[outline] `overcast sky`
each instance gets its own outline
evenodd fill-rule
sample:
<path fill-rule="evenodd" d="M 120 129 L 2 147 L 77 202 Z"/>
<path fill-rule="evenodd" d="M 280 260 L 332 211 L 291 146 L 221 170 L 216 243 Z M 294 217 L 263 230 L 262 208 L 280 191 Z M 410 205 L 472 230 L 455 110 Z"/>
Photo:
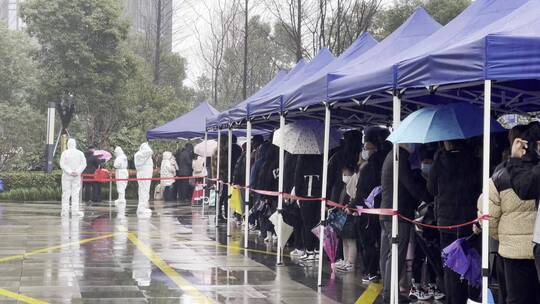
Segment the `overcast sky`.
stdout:
<path fill-rule="evenodd" d="M 177 52 L 187 59 L 188 64 L 185 85 L 193 87 L 197 78 L 204 73 L 205 68 L 205 64 L 200 53 L 199 38 L 198 32 L 204 40 L 208 34 L 208 19 L 210 18 L 208 10 L 227 0 L 173 0 L 175 7 L 175 14 L 173 18 L 173 51 Z M 255 5 L 250 13 L 253 15 L 257 14 L 262 15 L 267 19 L 273 18 L 269 13 L 265 11 L 265 5 L 259 0 L 255 1 L 251 1 Z M 383 5 L 387 5 L 393 2 L 393 0 L 383 0 Z"/>

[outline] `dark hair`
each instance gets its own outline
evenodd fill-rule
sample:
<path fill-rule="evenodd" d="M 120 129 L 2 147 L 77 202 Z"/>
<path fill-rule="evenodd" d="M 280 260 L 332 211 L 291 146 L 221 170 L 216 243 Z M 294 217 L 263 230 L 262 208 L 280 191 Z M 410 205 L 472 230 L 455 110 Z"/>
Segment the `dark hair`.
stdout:
<path fill-rule="evenodd" d="M 516 138 L 519 138 L 524 135 L 524 134 L 529 128 L 529 126 L 527 125 L 519 125 L 515 126 L 509 131 L 508 138 L 510 140 L 510 144 L 512 144 Z"/>
<path fill-rule="evenodd" d="M 524 140 L 528 141 L 528 146 L 526 151 L 526 155 L 530 155 L 530 157 L 536 157 L 537 145 L 537 141 L 540 141 L 540 123 L 538 122 L 533 122 L 528 125 L 528 126 L 527 130 L 523 132 L 522 137 Z"/>
<path fill-rule="evenodd" d="M 422 145 L 421 145 L 418 151 L 420 160 L 421 161 L 428 159 L 429 159 L 433 160 L 434 158 L 435 153 L 437 149 L 437 145 L 429 144 L 424 144 Z"/>

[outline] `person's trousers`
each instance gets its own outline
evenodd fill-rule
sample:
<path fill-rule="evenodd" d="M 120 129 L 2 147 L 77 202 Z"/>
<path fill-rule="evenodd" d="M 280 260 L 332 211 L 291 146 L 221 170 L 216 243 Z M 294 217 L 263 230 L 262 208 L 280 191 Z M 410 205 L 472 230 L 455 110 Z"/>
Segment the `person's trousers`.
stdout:
<path fill-rule="evenodd" d="M 101 183 L 95 182 L 85 182 L 83 185 L 84 191 L 83 196 L 83 200 L 86 202 L 91 201 L 96 202 L 100 202 L 101 200 Z"/>
<path fill-rule="evenodd" d="M 163 197 L 165 201 L 175 201 L 176 199 L 175 190 L 173 185 L 169 185 L 171 186 L 166 186 L 164 189 L 164 193 Z"/>
<path fill-rule="evenodd" d="M 220 202 L 219 217 L 222 218 L 227 218 L 228 212 L 228 204 L 229 200 L 228 196 L 228 186 L 224 185 L 223 184 L 220 196 Z"/>
<path fill-rule="evenodd" d="M 364 214 L 360 216 L 359 225 L 359 237 L 361 248 L 361 254 L 364 265 L 364 273 L 367 274 L 374 275 L 380 273 L 379 267 L 380 255 L 380 241 L 381 229 L 378 217 L 379 216 Z"/>
<path fill-rule="evenodd" d="M 444 278 L 445 286 L 446 304 L 466 304 L 469 298 L 469 297 L 473 299 L 477 298 L 479 294 L 479 289 L 468 286 L 467 280 L 462 280 L 459 274 L 448 268 L 444 268 Z M 442 250 L 452 243 L 457 240 L 460 235 L 465 235 L 465 233 L 458 232 L 458 234 L 453 233 L 441 232 L 440 235 L 441 250 Z M 470 225 L 466 227 L 470 229 Z M 465 231 L 462 228 L 461 231 Z"/>
<path fill-rule="evenodd" d="M 388 249 L 388 253 L 386 256 L 384 276 L 383 285 L 383 299 L 390 299 L 391 283 L 391 258 L 392 254 L 391 250 L 392 242 L 392 221 L 383 221 L 382 224 L 383 229 L 385 232 L 386 239 L 381 239 L 381 244 L 385 242 Z M 398 228 L 398 281 L 405 267 L 405 263 L 410 237 L 411 229 L 411 225 L 400 221 Z M 381 249 L 381 262 L 383 258 L 383 253 Z"/>
<path fill-rule="evenodd" d="M 343 239 L 343 253 L 344 261 L 345 261 L 350 264 L 354 265 L 356 264 L 357 256 L 357 240 L 355 239 Z"/>
<path fill-rule="evenodd" d="M 303 232 L 305 249 L 311 252 L 318 248 L 318 238 L 313 234 L 311 230 L 320 222 L 320 204 L 315 203 L 311 201 L 300 201 L 300 211 L 303 224 Z"/>
<path fill-rule="evenodd" d="M 537 270 L 538 281 L 540 281 L 540 244 L 536 244 L 535 242 L 534 247 L 534 254 L 536 270 Z"/>
<path fill-rule="evenodd" d="M 507 293 L 506 304 L 513 304 L 540 303 L 540 286 L 534 260 L 530 259 L 511 259 L 503 258 Z"/>
<path fill-rule="evenodd" d="M 77 211 L 79 210 L 79 193 L 81 186 L 81 177 L 79 176 L 74 177 L 66 174 L 62 174 L 62 178 L 61 182 L 62 186 L 62 210 L 65 212 L 69 211 L 70 201 L 71 203 L 72 210 Z"/>

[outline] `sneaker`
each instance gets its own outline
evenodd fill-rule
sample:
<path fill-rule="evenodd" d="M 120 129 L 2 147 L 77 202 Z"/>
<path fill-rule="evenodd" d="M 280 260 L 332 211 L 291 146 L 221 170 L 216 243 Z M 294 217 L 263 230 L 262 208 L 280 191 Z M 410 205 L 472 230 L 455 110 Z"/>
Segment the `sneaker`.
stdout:
<path fill-rule="evenodd" d="M 315 253 L 313 252 L 307 251 L 299 258 L 303 261 L 310 261 L 314 260 Z"/>
<path fill-rule="evenodd" d="M 432 298 L 428 292 L 426 292 L 421 288 L 415 284 L 413 284 L 409 293 L 409 297 L 411 300 L 415 300 L 424 301 L 428 300 Z"/>
<path fill-rule="evenodd" d="M 71 213 L 72 217 L 82 217 L 84 216 L 84 212 L 82 211 L 72 211 Z"/>
<path fill-rule="evenodd" d="M 345 260 L 342 259 L 338 261 L 335 264 L 336 268 L 338 268 L 339 270 L 339 268 L 344 266 L 346 264 Z"/>
<path fill-rule="evenodd" d="M 152 214 L 152 210 L 147 208 L 138 208 L 137 211 L 137 217 L 140 218 L 150 218 Z"/>
<path fill-rule="evenodd" d="M 441 292 L 435 284 L 428 284 L 428 294 L 433 298 L 436 300 L 442 300 L 444 297 L 445 299 L 445 294 Z"/>
<path fill-rule="evenodd" d="M 380 276 L 377 274 L 364 274 L 362 277 L 362 282 L 365 283 L 377 282 L 380 281 Z"/>
<path fill-rule="evenodd" d="M 337 268 L 338 271 L 348 273 L 346 272 L 351 272 L 355 270 L 355 266 L 354 264 L 344 263 L 346 264 L 342 264 L 342 266 Z"/>
<path fill-rule="evenodd" d="M 304 251 L 302 250 L 297 249 L 293 250 L 290 254 L 291 256 L 300 257 L 304 255 Z"/>

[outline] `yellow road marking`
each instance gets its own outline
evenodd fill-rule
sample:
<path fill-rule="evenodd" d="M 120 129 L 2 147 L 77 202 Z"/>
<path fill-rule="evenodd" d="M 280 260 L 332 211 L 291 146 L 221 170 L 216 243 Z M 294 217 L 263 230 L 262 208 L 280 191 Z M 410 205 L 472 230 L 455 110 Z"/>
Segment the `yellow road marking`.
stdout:
<path fill-rule="evenodd" d="M 152 249 L 142 242 L 132 233 L 128 233 L 128 239 L 157 267 L 165 274 L 182 290 L 189 296 L 190 296 L 195 303 L 214 303 L 213 300 L 206 296 L 188 281 L 179 274 L 156 254 Z"/>
<path fill-rule="evenodd" d="M 0 295 L 21 301 L 22 302 L 30 304 L 48 304 L 48 302 L 43 301 L 35 299 L 30 297 L 15 293 L 5 289 L 0 289 Z"/>
<path fill-rule="evenodd" d="M 276 256 L 277 252 L 268 251 L 253 249 L 247 249 L 243 247 L 226 245 L 220 244 L 218 242 L 213 240 L 208 240 L 210 241 L 185 241 L 181 242 L 188 245 L 192 245 L 196 246 L 199 245 L 214 246 L 228 249 L 258 253 Z M 281 255 L 285 257 L 290 257 L 289 255 L 285 254 Z"/>
<path fill-rule="evenodd" d="M 383 288 L 382 284 L 375 283 L 371 283 L 357 300 L 354 304 L 372 304 L 376 300 Z"/>
<path fill-rule="evenodd" d="M 6 257 L 0 258 L 0 263 L 21 259 L 38 254 L 43 253 L 62 248 L 77 244 L 83 244 L 98 240 L 104 239 L 112 237 L 115 233 L 110 233 L 98 237 L 94 237 L 66 243 L 49 247 L 34 250 L 30 252 Z"/>

